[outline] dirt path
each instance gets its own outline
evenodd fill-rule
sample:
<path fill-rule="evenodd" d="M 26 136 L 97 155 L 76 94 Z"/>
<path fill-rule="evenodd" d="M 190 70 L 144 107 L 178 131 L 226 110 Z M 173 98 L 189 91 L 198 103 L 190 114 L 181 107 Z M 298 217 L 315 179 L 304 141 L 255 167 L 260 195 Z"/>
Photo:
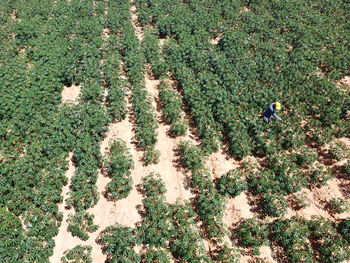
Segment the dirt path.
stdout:
<path fill-rule="evenodd" d="M 65 174 L 68 179 L 67 185 L 63 187 L 62 191 L 63 201 L 62 203 L 58 205 L 58 211 L 63 213 L 63 218 L 62 223 L 59 229 L 58 235 L 54 239 L 55 243 L 55 247 L 52 255 L 49 260 L 52 263 L 60 262 L 61 257 L 62 257 L 65 250 L 73 248 L 77 245 L 82 244 L 82 241 L 77 237 L 73 237 L 69 231 L 68 233 L 68 224 L 67 220 L 68 218 L 68 214 L 73 212 L 73 209 L 67 210 L 65 208 L 66 204 L 65 200 L 69 197 L 68 193 L 71 179 L 75 172 L 75 166 L 73 165 L 72 158 L 73 154 L 71 151 L 69 154 L 69 167 Z"/>

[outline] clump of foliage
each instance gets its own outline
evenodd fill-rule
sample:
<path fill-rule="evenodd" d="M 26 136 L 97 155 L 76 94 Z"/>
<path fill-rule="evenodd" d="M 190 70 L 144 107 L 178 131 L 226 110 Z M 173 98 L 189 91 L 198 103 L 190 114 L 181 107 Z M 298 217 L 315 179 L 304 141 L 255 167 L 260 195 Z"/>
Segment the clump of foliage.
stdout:
<path fill-rule="evenodd" d="M 142 262 L 149 263 L 170 263 L 172 258 L 172 256 L 170 252 L 166 250 L 156 249 L 152 248 L 148 248 L 145 255 L 143 255 Z"/>
<path fill-rule="evenodd" d="M 121 121 L 125 118 L 127 114 L 126 98 L 126 84 L 120 76 L 120 68 L 121 58 L 113 46 L 116 41 L 119 41 L 113 37 L 112 37 L 108 44 L 108 50 L 106 55 L 106 59 L 103 65 L 103 70 L 104 78 L 108 92 L 107 100 L 109 113 L 113 120 Z"/>
<path fill-rule="evenodd" d="M 279 217 L 283 215 L 287 212 L 287 203 L 284 196 L 279 193 L 275 193 L 271 191 L 272 192 L 267 192 L 262 195 L 262 206 L 265 213 L 272 217 Z"/>
<path fill-rule="evenodd" d="M 124 141 L 119 138 L 111 143 L 110 148 L 110 153 L 105 162 L 105 168 L 106 166 L 108 176 L 112 179 L 107 185 L 107 189 L 106 193 L 108 198 L 115 200 L 121 199 L 126 197 L 132 189 L 132 179 L 130 176 L 131 172 L 134 168 L 134 163 L 131 155 Z"/>
<path fill-rule="evenodd" d="M 143 243 L 148 244 L 152 246 L 159 247 L 166 247 L 166 241 L 171 239 L 170 232 L 171 226 L 172 228 L 172 223 L 169 217 L 169 207 L 164 203 L 165 199 L 164 194 L 166 191 L 165 185 L 161 179 L 159 174 L 150 173 L 150 174 L 143 178 L 142 188 L 146 196 L 143 202 L 145 213 L 145 217 L 142 221 L 140 228 L 138 230 Z"/>
<path fill-rule="evenodd" d="M 179 147 L 179 151 L 180 149 L 183 164 L 190 170 L 193 170 L 198 169 L 203 167 L 204 163 L 203 155 L 202 154 L 201 150 L 197 147 L 193 145 L 188 141 L 181 141 Z"/>
<path fill-rule="evenodd" d="M 330 180 L 333 176 L 330 168 L 323 164 L 317 162 L 310 170 L 310 176 L 309 180 L 310 184 L 318 185 L 322 186 L 326 185 L 328 180 Z"/>
<path fill-rule="evenodd" d="M 296 153 L 295 158 L 296 158 L 296 162 L 299 166 L 306 167 L 306 168 L 311 166 L 318 158 L 318 154 L 317 151 L 311 148 L 305 146 L 298 149 L 298 153 Z"/>
<path fill-rule="evenodd" d="M 342 170 L 350 179 L 350 161 L 349 161 L 342 166 Z"/>
<path fill-rule="evenodd" d="M 171 124 L 176 122 L 180 120 L 182 116 L 182 104 L 181 97 L 175 90 L 170 87 L 168 83 L 163 80 L 162 79 L 158 88 L 159 90 L 159 97 L 161 101 L 162 105 L 162 109 L 163 117 L 165 121 L 167 124 Z"/>
<path fill-rule="evenodd" d="M 98 226 L 93 224 L 94 215 L 89 213 L 85 211 L 81 211 L 74 214 L 70 214 L 68 218 L 69 225 L 68 226 L 68 231 L 70 231 L 74 237 L 75 236 L 76 236 L 85 241 L 89 238 L 88 232 L 89 233 L 95 232 L 98 228 Z"/>
<path fill-rule="evenodd" d="M 144 151 L 143 158 L 143 160 L 146 165 L 152 164 L 157 164 L 159 161 L 160 153 L 161 152 L 153 147 L 146 147 Z"/>
<path fill-rule="evenodd" d="M 235 248 L 229 248 L 227 244 L 226 243 L 216 251 L 215 261 L 217 262 L 226 263 L 238 263 L 240 258 L 240 254 L 238 250 Z"/>
<path fill-rule="evenodd" d="M 334 213 L 342 213 L 346 212 L 350 210 L 350 206 L 349 199 L 339 197 L 341 198 L 331 198 L 328 205 L 329 209 Z"/>
<path fill-rule="evenodd" d="M 332 142 L 328 151 L 331 158 L 337 160 L 337 161 L 341 161 L 343 159 L 348 157 L 349 155 L 349 151 L 344 143 L 340 142 L 334 142 L 333 144 Z"/>
<path fill-rule="evenodd" d="M 233 197 L 237 196 L 243 191 L 247 190 L 248 186 L 247 187 L 246 176 L 242 169 L 233 169 L 222 175 L 218 181 L 216 186 L 218 190 L 219 193 L 225 196 L 228 196 Z"/>
<path fill-rule="evenodd" d="M 350 255 L 348 250 L 349 244 L 337 231 L 337 227 L 335 223 L 331 221 L 321 217 L 313 217 L 308 223 L 309 228 L 311 232 L 311 236 L 313 244 L 314 252 L 316 252 L 316 257 L 319 261 L 324 262 L 341 262 L 346 259 L 348 259 Z"/>
<path fill-rule="evenodd" d="M 185 262 L 204 262 L 209 260 L 204 247 L 202 238 L 197 227 L 194 227 L 196 214 L 191 207 L 187 201 L 184 205 L 177 202 L 173 205 L 170 206 L 170 211 L 173 222 L 174 227 L 171 232 L 172 238 L 169 242 L 170 251 L 176 259 L 182 260 Z"/>
<path fill-rule="evenodd" d="M 25 238 L 23 229 L 21 223 L 20 219 L 15 215 L 8 211 L 6 207 L 0 207 L 0 219 L 1 223 L 0 234 L 0 249 L 2 256 L 2 260 L 8 262 L 14 262 L 23 258 L 23 255 L 21 255 L 21 251 L 23 251 L 22 243 L 24 242 Z"/>
<path fill-rule="evenodd" d="M 303 209 L 310 206 L 310 200 L 306 195 L 306 193 L 302 192 L 303 193 L 298 193 L 293 195 L 293 200 L 295 208 L 299 210 L 299 209 Z"/>
<path fill-rule="evenodd" d="M 298 217 L 294 217 L 290 219 L 278 219 L 273 222 L 271 229 L 271 234 L 274 241 L 283 247 L 286 254 L 290 262 L 308 262 L 310 263 L 314 262 L 313 257 L 313 252 L 308 240 L 311 234 L 306 221 Z"/>
<path fill-rule="evenodd" d="M 339 232 L 343 237 L 346 240 L 350 243 L 350 218 L 342 220 L 340 224 L 339 225 Z"/>
<path fill-rule="evenodd" d="M 246 219 L 241 222 L 238 226 L 235 232 L 236 237 L 237 236 L 239 245 L 245 247 L 258 247 L 263 245 L 264 244 L 268 244 L 267 238 L 269 233 L 268 229 L 268 225 L 264 222 L 256 218 L 252 218 L 250 219 Z"/>
<path fill-rule="evenodd" d="M 172 136 L 180 136 L 185 134 L 188 128 L 188 123 L 185 121 L 179 121 L 172 124 L 170 128 L 170 132 Z"/>
<path fill-rule="evenodd" d="M 61 262 L 64 263 L 92 263 L 91 255 L 92 247 L 90 246 L 81 246 L 79 245 L 71 249 L 64 251 L 64 255 L 61 259 Z"/>
<path fill-rule="evenodd" d="M 137 244 L 139 244 L 139 240 L 136 236 L 133 229 L 129 228 L 130 227 L 125 227 L 119 224 L 115 224 L 114 226 L 110 226 L 103 230 L 97 242 L 102 245 L 104 250 L 107 255 L 107 259 L 113 262 L 140 262 L 140 256 L 135 252 L 134 247 Z"/>
<path fill-rule="evenodd" d="M 159 78 L 166 75 L 167 70 L 167 66 L 160 52 L 160 48 L 158 46 L 158 42 L 159 42 L 157 34 L 155 30 L 153 29 L 146 29 L 144 32 L 144 36 L 142 44 L 144 55 L 145 53 L 146 60 L 150 63 L 151 67 L 153 73 L 156 78 Z"/>

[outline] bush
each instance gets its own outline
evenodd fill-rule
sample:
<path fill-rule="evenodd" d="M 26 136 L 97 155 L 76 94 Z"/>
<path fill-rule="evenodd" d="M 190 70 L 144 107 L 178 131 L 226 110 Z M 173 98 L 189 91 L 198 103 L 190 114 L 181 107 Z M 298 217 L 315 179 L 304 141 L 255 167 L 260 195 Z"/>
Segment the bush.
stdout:
<path fill-rule="evenodd" d="M 349 201 L 348 199 L 340 198 L 331 198 L 329 202 L 329 209 L 334 213 L 342 213 L 346 212 L 350 210 L 350 206 Z"/>
<path fill-rule="evenodd" d="M 311 169 L 311 173 L 309 179 L 309 183 L 322 186 L 326 185 L 327 181 L 333 177 L 332 172 L 331 174 L 331 169 L 325 165 L 320 163 L 316 163 L 316 165 Z"/>
<path fill-rule="evenodd" d="M 172 256 L 170 252 L 166 250 L 164 250 L 148 248 L 145 255 L 144 256 L 142 262 L 147 263 L 170 263 L 172 258 Z"/>
<path fill-rule="evenodd" d="M 348 157 L 349 156 L 349 152 L 345 144 L 341 142 L 333 142 L 335 143 L 331 143 L 329 150 L 329 154 L 331 158 L 337 160 L 337 161 L 341 161 L 343 159 Z"/>
<path fill-rule="evenodd" d="M 116 178 L 111 181 L 107 184 L 107 187 L 106 198 L 114 201 L 125 198 L 127 197 L 132 189 L 132 187 L 133 181 L 131 177 L 121 177 L 117 179 Z"/>
<path fill-rule="evenodd" d="M 153 146 L 151 147 L 146 147 L 143 154 L 143 160 L 145 164 L 146 165 L 155 164 L 159 163 L 160 151 L 155 149 Z"/>
<path fill-rule="evenodd" d="M 349 252 L 348 250 L 349 244 L 346 240 L 342 239 L 342 237 L 337 231 L 336 224 L 333 222 L 324 218 L 317 216 L 319 217 L 314 217 L 308 222 L 308 226 L 311 232 L 311 237 L 313 241 L 313 246 L 316 253 L 317 257 L 320 262 L 341 262 L 349 257 Z"/>
<path fill-rule="evenodd" d="M 199 169 L 199 168 L 203 167 L 204 161 L 202 155 L 202 154 L 199 148 L 191 144 L 190 142 L 186 141 L 181 141 L 180 144 L 179 149 L 181 153 L 182 157 L 182 161 L 186 167 L 187 168 L 191 170 Z"/>
<path fill-rule="evenodd" d="M 288 257 L 288 261 L 295 263 L 302 262 L 306 262 L 313 263 L 313 252 L 308 240 L 310 236 L 310 232 L 306 223 L 302 218 L 296 217 L 291 218 L 293 219 L 278 219 L 273 222 L 271 229 L 271 233 L 274 240 L 280 245 L 284 248 L 285 252 Z"/>
<path fill-rule="evenodd" d="M 267 243 L 267 238 L 269 233 L 268 229 L 268 225 L 261 221 L 256 218 L 250 218 L 252 219 L 247 219 L 241 222 L 238 227 L 236 231 L 237 238 L 240 245 L 246 247 L 257 247 Z"/>
<path fill-rule="evenodd" d="M 237 196 L 243 191 L 247 190 L 248 186 L 245 177 L 247 176 L 239 169 L 235 169 L 237 170 L 231 170 L 221 176 L 216 186 L 218 190 L 219 193 L 225 196 L 229 196 L 233 197 Z"/>
<path fill-rule="evenodd" d="M 134 163 L 131 155 L 124 141 L 119 138 L 111 143 L 110 148 L 110 154 L 106 159 L 105 164 L 107 171 L 108 176 L 113 179 L 107 184 L 107 190 L 105 194 L 107 199 L 116 200 L 121 199 L 127 197 L 132 189 L 132 185 L 133 181 L 131 177 L 130 178 L 131 171 L 134 167 Z"/>
<path fill-rule="evenodd" d="M 185 134 L 188 128 L 188 123 L 184 121 L 180 121 L 173 123 L 170 128 L 170 132 L 172 136 L 180 136 Z"/>
<path fill-rule="evenodd" d="M 342 166 L 342 170 L 350 179 L 350 161 L 347 162 L 347 163 Z"/>
<path fill-rule="evenodd" d="M 90 246 L 81 246 L 79 245 L 71 249 L 64 251 L 64 255 L 61 259 L 61 262 L 64 263 L 92 263 L 91 255 L 92 247 Z"/>
<path fill-rule="evenodd" d="M 262 197 L 262 206 L 265 213 L 272 217 L 279 217 L 285 214 L 287 210 L 287 205 L 286 201 L 284 197 L 281 193 L 273 193 L 269 192 L 271 193 L 264 193 Z"/>
<path fill-rule="evenodd" d="M 343 220 L 342 220 L 340 224 L 339 225 L 339 232 L 343 237 L 346 240 L 350 243 L 350 218 L 348 218 Z"/>
<path fill-rule="evenodd" d="M 302 209 L 310 206 L 310 199 L 308 198 L 307 197 L 305 193 L 299 193 L 294 195 L 294 204 L 297 210 L 298 209 Z"/>
<path fill-rule="evenodd" d="M 123 226 L 117 223 L 113 226 L 108 227 L 102 231 L 98 240 L 98 243 L 102 245 L 104 250 L 107 255 L 108 262 L 131 262 L 135 263 L 140 262 L 140 256 L 135 252 L 134 247 L 137 244 L 139 244 L 139 240 L 136 237 L 134 232 L 131 228 Z"/>
<path fill-rule="evenodd" d="M 98 226 L 93 224 L 94 215 L 88 213 L 84 211 L 80 211 L 82 212 L 78 212 L 74 215 L 70 214 L 68 220 L 69 224 L 68 227 L 68 231 L 70 231 L 71 232 L 73 236 L 77 236 L 81 239 L 85 241 L 89 238 L 87 232 L 91 233 L 96 231 L 98 228 Z"/>

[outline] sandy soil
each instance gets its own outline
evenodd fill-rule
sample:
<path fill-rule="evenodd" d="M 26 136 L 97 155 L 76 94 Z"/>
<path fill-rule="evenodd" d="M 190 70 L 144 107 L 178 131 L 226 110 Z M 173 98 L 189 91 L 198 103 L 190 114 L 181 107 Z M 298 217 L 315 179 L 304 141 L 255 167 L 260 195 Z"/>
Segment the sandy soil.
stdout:
<path fill-rule="evenodd" d="M 350 88 L 350 76 L 346 76 L 342 79 L 341 79 L 339 83 L 346 86 Z"/>
<path fill-rule="evenodd" d="M 212 176 L 212 180 L 218 179 L 219 178 L 225 173 L 232 169 L 239 167 L 239 163 L 233 158 L 223 153 L 222 149 L 218 150 L 220 151 L 210 154 L 206 162 L 206 166 L 209 170 L 210 171 Z"/>
<path fill-rule="evenodd" d="M 248 200 L 246 192 L 242 192 L 239 196 L 237 196 L 234 198 L 228 198 L 226 208 L 224 214 L 223 221 L 229 228 L 234 224 L 238 222 L 243 219 L 245 219 L 252 218 L 254 215 L 248 202 Z"/>
<path fill-rule="evenodd" d="M 70 103 L 77 104 L 78 102 L 78 97 L 80 93 L 82 87 L 79 85 L 77 86 L 73 85 L 69 87 L 65 86 L 64 86 L 61 93 L 62 99 L 62 103 Z"/>
<path fill-rule="evenodd" d="M 261 246 L 259 250 L 260 250 L 261 256 L 261 257 L 266 259 L 267 261 L 273 263 L 278 261 L 275 261 L 272 257 L 272 252 L 270 246 Z"/>
<path fill-rule="evenodd" d="M 210 40 L 210 44 L 215 45 L 217 45 L 222 37 L 223 35 L 223 33 L 220 33 L 219 36 L 218 36 L 215 38 Z"/>

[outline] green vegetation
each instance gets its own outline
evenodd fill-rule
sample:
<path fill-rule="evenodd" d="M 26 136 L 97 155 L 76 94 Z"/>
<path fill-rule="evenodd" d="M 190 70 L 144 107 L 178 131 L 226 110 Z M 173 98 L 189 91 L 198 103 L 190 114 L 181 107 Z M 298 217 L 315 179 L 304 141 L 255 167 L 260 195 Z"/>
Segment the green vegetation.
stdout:
<path fill-rule="evenodd" d="M 161 153 L 156 149 L 158 121 L 145 84 L 145 74 L 160 81 L 158 105 L 171 136 L 181 136 L 187 133 L 189 124 L 184 119 L 184 108 L 191 123 L 191 138 L 198 138 L 198 147 L 187 141 L 180 142 L 176 152 L 183 166 L 193 198 L 188 202 L 165 203 L 166 188 L 159 174 L 167 176 L 166 170 L 145 174 L 137 190 L 144 196 L 138 212 L 143 216 L 133 229 L 117 224 L 101 230 L 98 240 L 110 262 L 238 262 L 239 254 L 231 244 L 224 244 L 224 238 L 233 226 L 231 241 L 244 250 L 258 254 L 259 247 L 265 244 L 280 247 L 285 262 L 342 262 L 350 259 L 349 218 L 339 219 L 339 214 L 348 210 L 349 200 L 342 197 L 327 199 L 325 206 L 333 221 L 320 217 L 308 219 L 297 217 L 285 218 L 290 197 L 296 210 L 308 207 L 308 199 L 299 193 L 306 187 L 312 191 L 335 177 L 341 180 L 340 189 L 346 196 L 350 176 L 349 150 L 342 140 L 350 135 L 350 96 L 347 86 L 338 83 L 341 79 L 350 75 L 350 1 L 272 0 L 255 1 L 247 0 L 134 0 L 143 37 L 142 41 L 138 40 L 131 16 L 131 1 L 127 0 L 2 0 L 0 7 L 0 238 L 0 262 L 49 262 L 63 217 L 57 206 L 65 202 L 70 211 L 68 231 L 85 241 L 99 227 L 93 224 L 94 215 L 89 212 L 101 198 L 96 185 L 100 171 L 111 179 L 102 194 L 111 202 L 127 197 L 132 189 L 133 156 L 122 140 L 114 139 L 105 158 L 99 149 L 110 124 L 127 119 L 132 121 L 136 151 L 142 150 L 144 165 L 157 164 Z M 244 190 L 250 201 L 256 200 L 256 217 L 240 221 L 237 226 L 223 224 L 226 201 L 239 195 Z M 225 172 L 220 179 L 213 181 L 212 170 L 205 166 L 207 156 L 221 148 L 238 161 L 243 161 L 243 167 Z M 92 262 L 90 246 L 77 246 L 65 252 L 61 262 Z M 277 100 L 282 103 L 281 122 L 264 123 L 260 115 L 271 102 Z M 82 87 L 76 103 L 62 103 L 62 88 Z M 62 188 L 68 184 L 66 173 L 71 153 L 75 171 L 70 180 L 68 197 L 62 196 Z M 258 161 L 254 164 L 246 161 L 248 156 Z M 136 246 L 142 246 L 141 253 L 137 252 Z M 211 246 L 206 252 L 205 241 Z M 253 256 L 257 262 L 264 261 Z M 126 105 L 129 99 L 131 110 Z"/>
<path fill-rule="evenodd" d="M 64 252 L 64 256 L 61 258 L 61 262 L 64 263 L 92 263 L 91 255 L 92 247 L 90 246 L 81 246 L 79 245 L 75 247 Z"/>
<path fill-rule="evenodd" d="M 131 171 L 134 167 L 134 163 L 131 155 L 127 147 L 125 142 L 120 139 L 117 139 L 111 143 L 110 148 L 110 153 L 105 162 L 105 168 L 106 166 L 108 176 L 112 179 L 107 185 L 107 189 L 106 194 L 108 199 L 116 200 L 121 199 L 127 197 L 132 189 L 132 178 L 130 177 Z"/>
<path fill-rule="evenodd" d="M 88 232 L 89 233 L 95 232 L 98 228 L 98 226 L 93 224 L 94 215 L 83 211 L 80 212 L 75 213 L 77 214 L 70 214 L 68 220 L 69 221 L 68 230 L 69 231 L 71 232 L 73 236 L 76 236 L 85 241 L 89 238 Z"/>
<path fill-rule="evenodd" d="M 241 169 L 235 169 L 235 170 L 231 170 L 226 173 L 220 177 L 217 184 L 217 188 L 219 193 L 225 196 L 229 196 L 233 197 L 237 196 L 243 191 L 247 190 L 247 184 L 245 178 L 246 176 Z"/>

